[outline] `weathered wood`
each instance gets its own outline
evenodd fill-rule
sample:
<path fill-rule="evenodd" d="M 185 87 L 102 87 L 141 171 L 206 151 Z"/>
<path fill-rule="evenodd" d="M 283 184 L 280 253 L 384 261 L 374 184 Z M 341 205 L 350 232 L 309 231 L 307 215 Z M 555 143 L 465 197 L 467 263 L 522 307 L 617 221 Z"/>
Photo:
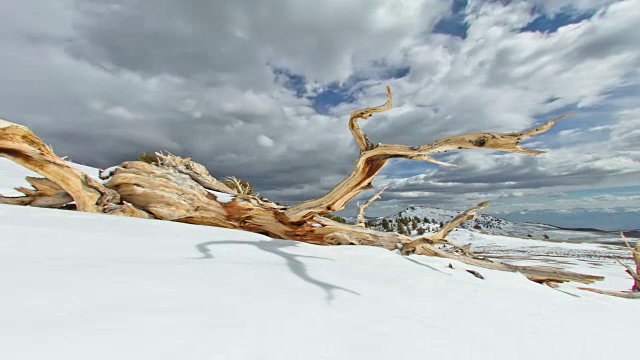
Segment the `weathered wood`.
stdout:
<path fill-rule="evenodd" d="M 355 224 L 356 226 L 365 227 L 365 220 L 364 213 L 367 207 L 376 200 L 380 198 L 381 194 L 389 187 L 385 186 L 377 193 L 362 205 L 358 204 L 358 213 L 357 215 Z"/>
<path fill-rule="evenodd" d="M 326 194 L 319 198 L 300 203 L 286 210 L 285 213 L 292 222 L 307 220 L 318 214 L 328 213 L 344 209 L 347 203 L 364 190 L 371 188 L 373 179 L 379 172 L 388 160 L 392 158 L 403 158 L 413 160 L 422 160 L 446 166 L 456 166 L 452 164 L 442 162 L 428 155 L 447 152 L 453 150 L 476 149 L 488 149 L 532 155 L 539 155 L 546 151 L 525 149 L 518 145 L 524 138 L 531 137 L 549 130 L 558 121 L 574 113 L 569 113 L 553 119 L 538 127 L 520 132 L 510 133 L 481 133 L 453 136 L 441 139 L 429 144 L 414 146 L 391 144 L 372 144 L 357 123 L 358 119 L 367 119 L 375 113 L 389 110 L 392 106 L 392 95 L 390 90 L 387 86 L 387 102 L 380 106 L 354 111 L 350 116 L 349 127 L 360 150 L 360 155 L 356 162 L 354 170 L 342 181 Z"/>
<path fill-rule="evenodd" d="M 634 291 L 622 291 L 604 290 L 600 289 L 583 287 L 579 287 L 578 289 L 592 292 L 605 295 L 623 298 L 632 299 L 640 299 L 640 292 Z"/>
<path fill-rule="evenodd" d="M 16 205 L 26 205 L 38 207 L 53 208 L 59 208 L 73 201 L 73 198 L 64 190 L 55 183 L 45 178 L 39 178 L 28 176 L 26 178 L 27 182 L 32 185 L 33 189 L 22 187 L 16 187 L 15 190 L 24 194 L 24 196 L 11 197 L 7 197 L 0 195 L 0 203 Z"/>
<path fill-rule="evenodd" d="M 352 112 L 349 121 L 349 128 L 352 133 L 361 153 L 370 150 L 375 147 L 370 141 L 366 135 L 361 129 L 358 123 L 358 119 L 367 119 L 375 113 L 387 111 L 392 108 L 392 93 L 389 86 L 386 86 L 387 100 L 385 104 L 379 106 L 366 108 Z"/>
<path fill-rule="evenodd" d="M 453 251 L 448 251 L 431 246 L 427 244 L 421 244 L 415 249 L 414 253 L 416 254 L 446 258 L 456 260 L 469 265 L 490 269 L 511 272 L 519 272 L 532 281 L 540 283 L 555 282 L 555 283 L 568 282 L 590 283 L 603 280 L 602 276 L 582 274 L 544 266 L 524 266 L 495 262 L 485 258 L 478 258 L 470 254 L 463 254 Z"/>
<path fill-rule="evenodd" d="M 466 271 L 471 274 L 475 276 L 475 277 L 483 280 L 485 279 L 483 275 L 476 271 L 471 269 L 467 269 Z"/>
<path fill-rule="evenodd" d="M 419 237 L 404 245 L 402 251 L 404 255 L 414 252 L 420 246 L 425 245 L 446 244 L 456 248 L 457 252 L 466 253 L 470 252 L 466 248 L 455 245 L 444 238 L 453 230 L 463 222 L 474 219 L 478 211 L 487 207 L 489 203 L 485 201 L 471 208 L 464 211 L 448 222 L 437 232 L 433 234 L 429 234 Z"/>
<path fill-rule="evenodd" d="M 10 159 L 16 163 L 45 177 L 69 194 L 75 202 L 78 210 L 86 212 L 118 213 L 121 207 L 120 202 L 120 197 L 118 193 L 105 187 L 99 182 L 86 174 L 67 165 L 65 161 L 54 154 L 51 148 L 45 145 L 41 140 L 26 127 L 0 119 L 0 156 Z M 133 212 L 134 216 L 140 212 Z"/>
<path fill-rule="evenodd" d="M 113 171 L 105 186 L 118 192 L 122 199 L 151 214 L 158 219 L 175 221 L 245 230 L 264 234 L 273 237 L 326 245 L 345 244 L 375 245 L 389 249 L 395 249 L 403 242 L 408 241 L 408 237 L 393 233 L 386 233 L 339 223 L 319 216 L 303 223 L 289 223 L 283 213 L 286 207 L 229 189 L 225 192 L 221 192 L 220 182 L 203 171 L 196 173 L 190 169 L 198 168 L 198 164 L 173 156 L 167 156 L 157 165 L 136 161 L 126 162 Z"/>
<path fill-rule="evenodd" d="M 458 149 L 484 148 L 536 155 L 542 151 L 522 149 L 518 145 L 523 138 L 546 131 L 563 116 L 552 120 L 537 128 L 517 133 L 500 134 L 486 133 L 455 136 L 417 147 L 401 145 L 373 145 L 357 124 L 357 119 L 367 119 L 374 113 L 389 110 L 392 105 L 392 92 L 387 87 L 387 104 L 356 111 L 350 116 L 349 127 L 361 151 L 353 172 L 325 196 L 289 208 L 257 197 L 239 180 L 225 184 L 211 176 L 205 167 L 193 161 L 170 154 L 156 153 L 158 163 L 150 164 L 139 161 L 125 162 L 104 176 L 104 184 L 69 166 L 26 127 L 0 120 L 0 155 L 5 157 L 46 177 L 48 181 L 38 185 L 44 190 L 44 184 L 52 183 L 45 194 L 67 193 L 76 203 L 79 211 L 96 212 L 239 229 L 264 234 L 271 237 L 324 245 L 370 245 L 392 250 L 401 249 L 405 252 L 450 258 L 467 264 L 491 269 L 520 272 L 534 281 L 548 282 L 575 281 L 587 283 L 602 279 L 597 276 L 577 274 L 556 269 L 513 266 L 475 257 L 468 247 L 455 246 L 444 238 L 461 222 L 472 219 L 477 211 L 487 206 L 486 201 L 466 211 L 443 226 L 439 232 L 415 239 L 398 233 L 377 231 L 359 226 L 339 223 L 318 215 L 344 208 L 345 204 L 363 190 L 371 187 L 371 182 L 388 159 L 396 157 L 421 160 L 447 165 L 427 155 Z M 435 244 L 447 244 L 453 248 L 452 252 L 436 249 Z M 364 220 L 364 208 L 378 197 L 379 193 L 361 208 L 360 221 Z"/>

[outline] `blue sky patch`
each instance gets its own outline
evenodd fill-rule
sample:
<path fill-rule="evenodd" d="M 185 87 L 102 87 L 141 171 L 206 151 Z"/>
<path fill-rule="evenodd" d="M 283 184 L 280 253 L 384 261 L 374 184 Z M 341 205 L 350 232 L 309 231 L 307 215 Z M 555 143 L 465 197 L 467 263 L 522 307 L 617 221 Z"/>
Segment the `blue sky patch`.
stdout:
<path fill-rule="evenodd" d="M 465 20 L 465 15 L 464 11 L 467 5 L 467 0 L 454 0 L 451 7 L 451 13 L 449 16 L 441 18 L 433 30 L 434 33 L 447 34 L 465 39 L 467 35 L 467 31 L 469 27 Z"/>
<path fill-rule="evenodd" d="M 567 11 L 563 12 L 557 13 L 551 17 L 544 15 L 540 16 L 523 28 L 522 27 L 521 32 L 556 32 L 561 27 L 571 24 L 579 23 L 584 20 L 589 19 L 595 14 L 595 11 L 578 13 L 574 11 Z"/>
<path fill-rule="evenodd" d="M 389 65 L 383 61 L 373 63 L 376 74 L 365 76 L 361 74 L 352 74 L 342 85 L 335 82 L 329 84 L 316 94 L 308 93 L 306 87 L 307 80 L 305 76 L 294 73 L 288 69 L 280 67 L 273 67 L 273 72 L 276 77 L 276 82 L 281 84 L 287 89 L 295 93 L 298 98 L 306 98 L 310 100 L 315 111 L 320 114 L 327 114 L 330 109 L 342 103 L 349 103 L 355 101 L 354 88 L 359 82 L 375 78 L 379 80 L 398 79 L 402 78 L 408 75 L 411 68 L 408 66 L 398 66 L 394 67 Z"/>
<path fill-rule="evenodd" d="M 408 75 L 410 71 L 411 68 L 408 66 L 405 67 L 391 68 L 385 70 L 383 74 L 383 80 L 392 79 L 399 79 L 404 77 Z"/>
<path fill-rule="evenodd" d="M 343 103 L 350 103 L 356 101 L 356 86 L 359 82 L 372 79 L 382 80 L 399 79 L 408 75 L 411 68 L 408 66 L 396 67 L 390 66 L 384 62 L 374 63 L 376 70 L 376 74 L 365 76 L 361 74 L 354 74 L 347 79 L 342 85 L 335 82 L 330 84 L 324 88 L 316 96 L 307 96 L 312 102 L 313 109 L 320 114 L 327 114 L 331 108 Z"/>
<path fill-rule="evenodd" d="M 430 170 L 439 168 L 439 166 L 425 161 L 418 161 L 403 159 L 390 159 L 382 170 L 380 174 L 391 179 L 403 179 L 423 174 Z"/>
<path fill-rule="evenodd" d="M 273 71 L 277 78 L 279 78 L 282 83 L 284 87 L 294 92 L 298 98 L 305 96 L 306 92 L 307 92 L 305 87 L 306 81 L 304 76 L 297 74 L 293 73 L 287 69 L 283 68 L 274 67 Z"/>
<path fill-rule="evenodd" d="M 330 109 L 342 103 L 348 102 L 352 102 L 356 99 L 346 86 L 340 86 L 336 83 L 333 83 L 320 92 L 315 96 L 311 98 L 313 107 L 316 112 L 320 114 L 327 114 Z"/>

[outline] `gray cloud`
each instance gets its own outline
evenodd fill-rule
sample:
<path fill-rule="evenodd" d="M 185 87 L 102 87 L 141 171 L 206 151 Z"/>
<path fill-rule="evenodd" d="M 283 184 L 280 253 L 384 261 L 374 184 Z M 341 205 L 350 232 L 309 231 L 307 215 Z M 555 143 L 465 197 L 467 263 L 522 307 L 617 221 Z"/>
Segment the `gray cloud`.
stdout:
<path fill-rule="evenodd" d="M 345 122 L 350 111 L 384 101 L 384 83 L 393 86 L 396 108 L 362 124 L 374 142 L 419 144 L 462 132 L 522 130 L 544 115 L 577 106 L 582 109 L 581 121 L 558 125 L 562 132 L 537 138 L 537 147 L 563 148 L 540 158 L 472 152 L 444 155 L 460 168 L 429 170 L 404 181 L 387 171 L 375 183 L 394 182 L 395 186 L 370 210 L 383 211 L 402 205 L 436 201 L 453 206 L 485 196 L 509 197 L 517 192 L 531 193 L 548 188 L 565 190 L 588 186 L 616 186 L 638 170 L 637 134 L 640 49 L 635 29 L 640 19 L 637 0 L 613 2 L 584 1 L 470 2 L 465 14 L 469 27 L 467 38 L 431 33 L 439 18 L 449 13 L 450 1 L 439 0 L 394 2 L 357 0 L 314 3 L 295 1 L 140 1 L 92 0 L 51 2 L 43 0 L 0 5 L 0 37 L 4 54 L 0 59 L 3 86 L 0 90 L 0 117 L 28 125 L 61 155 L 70 155 L 74 161 L 105 167 L 135 157 L 138 152 L 168 150 L 203 163 L 217 176 L 235 175 L 249 179 L 258 190 L 274 200 L 299 201 L 322 194 L 350 172 L 357 152 Z M 277 67 L 305 77 L 308 94 L 317 94 L 331 85 L 342 84 L 354 101 L 330 108 L 328 114 L 316 114 L 311 99 L 299 97 L 274 71 Z M 572 3 L 574 12 L 602 9 L 589 19 L 551 33 L 522 33 L 518 30 L 536 17 L 534 8 L 553 15 Z M 391 80 L 388 75 L 401 68 L 410 68 L 406 76 Z M 614 94 L 615 89 L 627 89 L 624 94 Z"/>

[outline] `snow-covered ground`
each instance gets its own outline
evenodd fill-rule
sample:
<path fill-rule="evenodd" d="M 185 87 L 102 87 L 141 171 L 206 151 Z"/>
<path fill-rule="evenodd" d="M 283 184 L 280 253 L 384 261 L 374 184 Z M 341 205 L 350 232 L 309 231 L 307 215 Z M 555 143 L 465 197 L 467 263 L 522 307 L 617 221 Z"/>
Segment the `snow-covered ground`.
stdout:
<path fill-rule="evenodd" d="M 451 270 L 449 260 L 418 256 L 403 257 L 387 250 L 362 246 L 325 247 L 267 238 L 262 235 L 227 229 L 78 212 L 0 205 L 0 359 L 155 359 L 403 359 L 427 357 L 438 359 L 595 359 L 632 357 L 640 326 L 636 318 L 640 310 L 640 301 L 613 298 L 577 290 L 577 284 L 564 284 L 558 290 L 534 283 L 517 274 L 481 269 L 454 262 Z M 620 265 L 607 260 L 592 264 L 567 258 L 567 267 L 608 277 L 596 287 L 624 290 L 632 284 Z M 462 243 L 474 241 L 477 247 L 535 247 L 536 241 L 487 235 L 461 230 L 453 233 L 452 240 Z M 0 161 L 0 189 L 23 184 L 21 169 Z M 560 249 L 597 250 L 593 244 L 547 243 Z M 485 281 L 471 275 L 464 270 L 473 268 L 484 275 Z M 521 261 L 540 263 L 536 258 Z"/>

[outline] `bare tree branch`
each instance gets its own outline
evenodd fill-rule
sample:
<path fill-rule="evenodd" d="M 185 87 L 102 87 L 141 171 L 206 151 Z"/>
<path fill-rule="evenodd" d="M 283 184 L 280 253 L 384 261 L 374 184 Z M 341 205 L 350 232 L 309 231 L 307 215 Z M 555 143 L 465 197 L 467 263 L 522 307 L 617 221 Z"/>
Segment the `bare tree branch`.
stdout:
<path fill-rule="evenodd" d="M 0 203 L 16 205 L 26 205 L 38 207 L 53 208 L 59 208 L 73 201 L 72 197 L 55 183 L 45 178 L 39 178 L 28 176 L 26 178 L 28 183 L 32 185 L 33 189 L 22 187 L 15 188 L 15 190 L 24 194 L 24 196 L 14 197 L 7 197 L 0 195 Z"/>
<path fill-rule="evenodd" d="M 465 253 L 469 252 L 467 249 L 457 246 L 444 239 L 451 231 L 464 222 L 475 218 L 477 211 L 485 208 L 490 204 L 487 200 L 461 213 L 445 224 L 438 232 L 420 237 L 404 245 L 402 249 L 403 254 L 407 254 L 415 251 L 418 246 L 427 244 L 431 245 L 438 244 L 445 244 L 450 245 Z"/>
<path fill-rule="evenodd" d="M 436 159 L 428 155 L 441 153 L 453 150 L 478 149 L 487 149 L 518 153 L 529 155 L 538 155 L 545 152 L 541 150 L 524 149 L 519 144 L 524 138 L 534 136 L 548 130 L 559 120 L 573 114 L 571 113 L 560 116 L 534 128 L 520 132 L 510 133 L 480 133 L 452 136 L 431 143 L 418 146 L 412 146 L 393 144 L 378 144 L 374 146 L 368 139 L 357 123 L 357 119 L 368 119 L 373 113 L 389 110 L 392 105 L 392 95 L 390 90 L 387 86 L 388 101 L 384 105 L 355 111 L 350 117 L 349 126 L 361 151 L 352 173 L 326 194 L 319 198 L 303 202 L 287 209 L 285 213 L 291 221 L 305 221 L 318 214 L 327 213 L 342 210 L 346 205 L 350 201 L 362 191 L 371 187 L 371 182 L 390 158 L 403 158 L 413 160 L 422 160 L 445 166 L 456 166 Z"/>
<path fill-rule="evenodd" d="M 118 193 L 108 189 L 98 182 L 66 164 L 63 160 L 54 154 L 50 147 L 45 145 L 40 139 L 27 128 L 4 120 L 0 120 L 0 155 L 9 159 L 47 178 L 55 183 L 72 197 L 75 201 L 79 210 L 89 212 L 102 212 L 106 205 L 119 203 L 120 199 Z"/>
<path fill-rule="evenodd" d="M 355 225 L 362 227 L 365 227 L 365 223 L 364 212 L 367 207 L 374 201 L 378 199 L 380 199 L 380 195 L 389 187 L 385 186 L 375 195 L 362 205 L 357 206 L 359 207 Z"/>
<path fill-rule="evenodd" d="M 616 258 L 615 260 L 626 269 L 627 273 L 631 276 L 637 281 L 640 281 L 640 275 L 635 272 L 630 266 L 624 263 L 618 259 Z"/>
<path fill-rule="evenodd" d="M 640 292 L 617 291 L 609 290 L 604 290 L 600 289 L 583 287 L 579 287 L 578 289 L 592 292 L 605 295 L 623 298 L 632 299 L 640 299 Z"/>
<path fill-rule="evenodd" d="M 634 255 L 640 255 L 640 250 L 635 249 L 631 246 L 623 232 L 621 232 L 621 236 L 626 245 L 632 253 Z M 638 245 L 635 246 L 638 248 Z"/>
<path fill-rule="evenodd" d="M 356 142 L 360 149 L 361 153 L 371 149 L 375 146 L 370 142 L 368 138 L 361 129 L 357 121 L 360 119 L 366 120 L 375 113 L 387 111 L 392 108 L 392 94 L 389 86 L 386 86 L 387 100 L 385 104 L 379 106 L 366 108 L 352 112 L 349 121 L 349 128 L 353 135 Z"/>

